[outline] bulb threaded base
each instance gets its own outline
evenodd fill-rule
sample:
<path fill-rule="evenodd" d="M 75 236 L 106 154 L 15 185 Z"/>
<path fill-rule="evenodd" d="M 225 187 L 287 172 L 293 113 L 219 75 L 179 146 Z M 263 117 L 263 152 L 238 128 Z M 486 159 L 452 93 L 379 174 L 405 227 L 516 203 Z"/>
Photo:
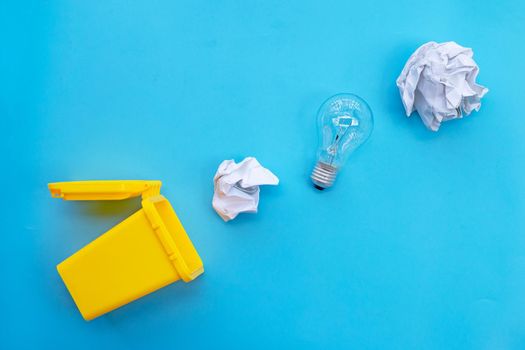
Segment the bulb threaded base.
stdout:
<path fill-rule="evenodd" d="M 323 162 L 319 161 L 314 168 L 311 175 L 311 179 L 315 187 L 320 190 L 327 188 L 332 186 L 335 180 L 337 173 L 337 168 L 333 166 Z"/>

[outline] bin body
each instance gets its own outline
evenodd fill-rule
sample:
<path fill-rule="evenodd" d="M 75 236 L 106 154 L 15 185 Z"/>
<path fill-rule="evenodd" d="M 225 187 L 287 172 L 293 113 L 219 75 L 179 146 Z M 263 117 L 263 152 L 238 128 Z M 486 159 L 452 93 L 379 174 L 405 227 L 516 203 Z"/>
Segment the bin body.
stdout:
<path fill-rule="evenodd" d="M 58 271 L 84 318 L 89 320 L 108 312 L 180 279 L 178 274 L 151 225 L 143 209 L 141 209 L 65 260 L 57 266 Z"/>

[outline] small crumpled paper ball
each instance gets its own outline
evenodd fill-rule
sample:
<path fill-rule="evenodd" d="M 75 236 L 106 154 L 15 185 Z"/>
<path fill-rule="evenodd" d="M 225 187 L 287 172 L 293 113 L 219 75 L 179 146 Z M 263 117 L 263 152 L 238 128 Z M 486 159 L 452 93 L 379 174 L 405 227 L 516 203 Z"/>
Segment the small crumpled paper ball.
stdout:
<path fill-rule="evenodd" d="M 418 48 L 409 58 L 396 82 L 408 117 L 416 110 L 427 128 L 437 132 L 442 122 L 462 117 L 469 114 L 474 110 L 478 111 L 481 105 L 481 99 L 489 90 L 475 82 L 480 68 L 473 59 L 472 49 L 463 47 L 454 42 L 447 42 L 443 43 L 429 42 Z"/>
<path fill-rule="evenodd" d="M 239 163 L 237 163 L 233 160 L 225 160 L 220 164 L 214 177 L 214 194 L 212 202 L 212 206 L 218 214 L 225 222 L 233 219 L 240 213 L 246 212 L 251 213 L 256 213 L 258 207 L 260 190 L 259 186 L 264 185 L 278 185 L 279 179 L 269 169 L 265 168 L 253 157 L 248 157 Z"/>

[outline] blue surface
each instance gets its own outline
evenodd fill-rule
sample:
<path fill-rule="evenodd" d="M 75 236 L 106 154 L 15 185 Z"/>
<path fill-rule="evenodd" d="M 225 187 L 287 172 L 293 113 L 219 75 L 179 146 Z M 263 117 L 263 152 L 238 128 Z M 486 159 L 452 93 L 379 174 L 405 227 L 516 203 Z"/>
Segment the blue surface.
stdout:
<path fill-rule="evenodd" d="M 99 1 L 2 1 L 0 8 L 0 115 L 3 122 L 2 221 L 1 267 L 1 349 L 33 349 L 47 345 L 56 349 L 233 348 L 478 349 L 525 349 L 525 129 L 523 107 L 525 4 L 519 1 L 359 1 L 268 1 L 251 3 L 240 1 Z M 88 324 L 82 319 L 56 271 L 55 265 L 139 208 L 139 200 L 108 203 L 65 202 L 51 199 L 45 184 L 55 181 L 122 178 L 164 180 L 163 194 L 170 199 L 204 261 L 206 273 L 190 284 L 176 283 Z M 473 48 L 481 71 L 478 81 L 490 88 L 480 111 L 463 120 L 446 123 L 438 133 L 428 132 L 417 117 L 406 119 L 394 82 L 408 56 L 420 45 L 429 41 L 454 41 Z M 332 191 L 320 193 L 312 189 L 308 181 L 316 147 L 315 112 L 327 96 L 342 91 L 355 92 L 367 100 L 375 113 L 375 130 L 369 142 L 353 155 Z M 212 177 L 221 160 L 252 155 L 280 177 L 280 187 L 263 189 L 259 214 L 242 216 L 226 224 L 211 210 Z"/>

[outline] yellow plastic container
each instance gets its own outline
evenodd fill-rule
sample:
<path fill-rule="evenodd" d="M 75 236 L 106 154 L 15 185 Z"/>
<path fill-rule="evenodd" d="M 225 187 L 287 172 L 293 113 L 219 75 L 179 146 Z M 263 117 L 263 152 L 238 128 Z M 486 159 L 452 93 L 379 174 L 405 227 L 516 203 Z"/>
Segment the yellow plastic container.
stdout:
<path fill-rule="evenodd" d="M 91 320 L 180 279 L 188 282 L 194 279 L 204 271 L 202 262 L 168 200 L 160 194 L 161 181 L 127 181 L 88 181 L 53 183 L 48 185 L 53 197 L 69 200 L 108 200 L 123 199 L 142 195 L 142 208 L 95 240 L 59 264 L 57 269 L 85 320 Z"/>

